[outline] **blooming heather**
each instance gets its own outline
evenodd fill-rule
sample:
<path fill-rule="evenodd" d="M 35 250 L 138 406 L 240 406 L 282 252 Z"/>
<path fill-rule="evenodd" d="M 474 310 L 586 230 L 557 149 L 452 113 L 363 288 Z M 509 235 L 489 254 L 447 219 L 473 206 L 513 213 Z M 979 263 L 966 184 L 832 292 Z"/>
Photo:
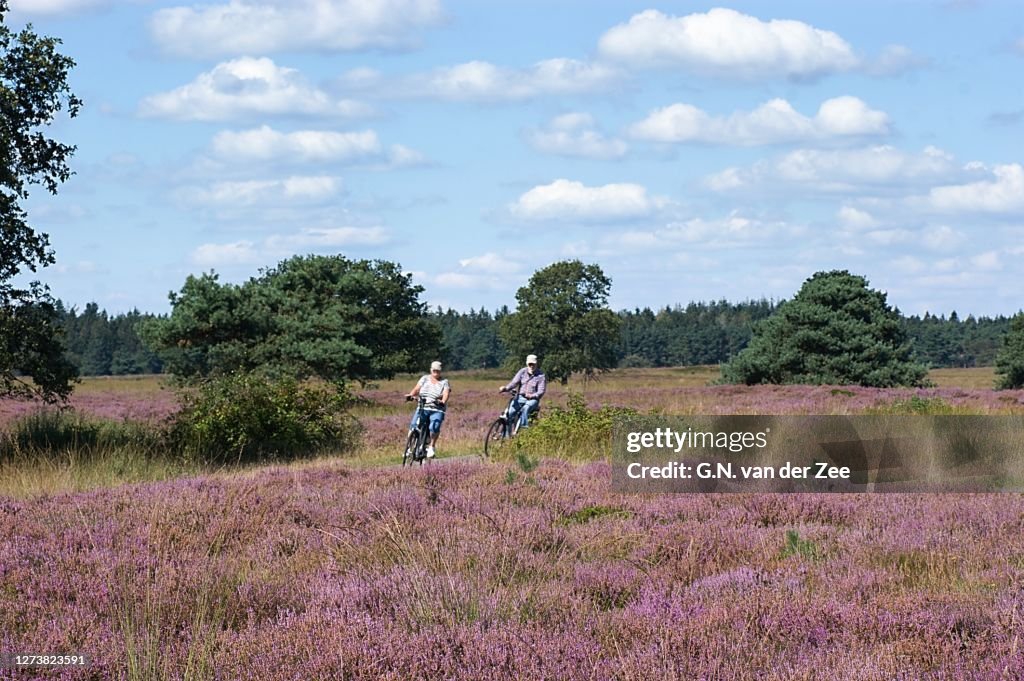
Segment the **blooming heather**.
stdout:
<path fill-rule="evenodd" d="M 609 465 L 549 461 L 509 483 L 503 464 L 450 463 L 411 469 L 352 470 L 338 463 L 164 482 L 20 501 L 0 499 L 0 650 L 87 653 L 90 668 L 52 671 L 47 678 L 200 677 L 230 679 L 617 679 L 640 678 L 771 679 L 1017 679 L 1024 675 L 1024 571 L 1024 498 L 1018 495 L 625 495 L 609 492 Z"/>

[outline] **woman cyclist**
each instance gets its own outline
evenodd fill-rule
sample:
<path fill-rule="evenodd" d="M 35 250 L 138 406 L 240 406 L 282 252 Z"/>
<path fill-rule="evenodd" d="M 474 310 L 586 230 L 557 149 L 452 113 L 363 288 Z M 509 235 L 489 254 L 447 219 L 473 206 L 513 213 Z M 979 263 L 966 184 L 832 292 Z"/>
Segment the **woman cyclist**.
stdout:
<path fill-rule="evenodd" d="M 422 376 L 406 397 L 411 400 L 422 396 L 425 401 L 423 408 L 429 419 L 430 442 L 426 450 L 426 458 L 433 458 L 435 454 L 435 447 L 445 415 L 445 411 L 450 394 L 450 386 L 448 380 L 442 377 L 442 364 L 439 360 L 431 363 L 430 374 Z M 410 433 L 416 428 L 420 417 L 419 406 L 413 415 L 410 427 Z"/>

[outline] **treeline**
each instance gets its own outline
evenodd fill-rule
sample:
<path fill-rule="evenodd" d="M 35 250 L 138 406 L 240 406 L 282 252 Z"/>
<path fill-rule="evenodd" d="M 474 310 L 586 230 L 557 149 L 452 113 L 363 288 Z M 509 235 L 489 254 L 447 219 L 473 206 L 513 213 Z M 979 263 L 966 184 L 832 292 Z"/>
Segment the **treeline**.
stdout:
<path fill-rule="evenodd" d="M 723 363 L 747 346 L 755 323 L 772 315 L 779 303 L 767 300 L 732 303 L 723 300 L 663 308 L 656 311 L 649 308 L 619 311 L 622 322 L 616 358 L 620 367 L 657 367 Z M 67 309 L 57 301 L 65 331 L 68 357 L 83 375 L 113 375 L 159 373 L 164 369 L 160 358 L 143 344 L 137 333 L 138 323 L 156 316 L 136 311 L 111 316 L 91 302 L 82 311 Z M 1009 317 L 959 317 L 955 311 L 947 317 L 930 315 L 903 317 L 904 327 L 913 344 L 913 359 L 934 368 L 992 366 L 1003 336 L 1009 329 Z M 505 306 L 492 313 L 482 308 L 463 313 L 451 309 L 430 311 L 429 316 L 442 330 L 441 356 L 448 370 L 479 369 L 501 367 L 510 357 L 498 334 L 498 324 L 511 311 Z"/>
<path fill-rule="evenodd" d="M 56 305 L 61 324 L 64 330 L 67 358 L 78 368 L 79 374 L 84 376 L 146 374 L 161 373 L 164 365 L 157 355 L 145 347 L 138 334 L 137 329 L 139 323 L 156 315 L 142 313 L 137 310 L 112 316 L 99 309 L 97 303 L 89 303 L 81 313 L 74 307 L 67 309 L 59 299 Z"/>

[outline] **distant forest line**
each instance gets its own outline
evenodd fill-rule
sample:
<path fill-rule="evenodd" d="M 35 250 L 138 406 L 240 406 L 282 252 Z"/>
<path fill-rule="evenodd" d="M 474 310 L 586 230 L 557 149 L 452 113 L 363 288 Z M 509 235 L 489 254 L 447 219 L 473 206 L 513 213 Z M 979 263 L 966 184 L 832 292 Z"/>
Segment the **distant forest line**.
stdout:
<path fill-rule="evenodd" d="M 726 301 L 698 302 L 653 310 L 649 308 L 620 311 L 621 327 L 618 349 L 619 367 L 661 367 L 717 364 L 727 361 L 748 344 L 755 323 L 771 315 L 780 303 L 763 299 L 736 303 Z M 158 316 L 137 311 L 110 315 L 91 302 L 82 311 L 57 303 L 63 326 L 68 357 L 84 376 L 163 373 L 163 361 L 143 344 L 137 332 L 138 323 Z M 960 318 L 954 311 L 948 316 L 902 316 L 903 323 L 917 360 L 933 368 L 993 366 L 1003 335 L 1009 330 L 1009 316 Z M 519 360 L 510 358 L 498 335 L 498 321 L 511 311 L 505 306 L 492 313 L 484 309 L 462 312 L 437 309 L 427 314 L 440 325 L 444 340 L 440 355 L 448 370 L 495 368 Z"/>

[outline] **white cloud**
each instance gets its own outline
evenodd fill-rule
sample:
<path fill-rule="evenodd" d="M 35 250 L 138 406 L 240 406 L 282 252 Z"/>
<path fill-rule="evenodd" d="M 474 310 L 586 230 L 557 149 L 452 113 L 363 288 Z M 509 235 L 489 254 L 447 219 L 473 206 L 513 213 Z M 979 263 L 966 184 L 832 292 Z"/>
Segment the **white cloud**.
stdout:
<path fill-rule="evenodd" d="M 888 145 L 881 145 L 849 150 L 798 149 L 774 160 L 759 162 L 746 169 L 729 168 L 705 179 L 705 186 L 718 191 L 745 189 L 759 185 L 786 184 L 798 185 L 807 189 L 825 193 L 852 193 L 860 191 L 873 191 L 881 194 L 902 191 L 908 187 L 933 184 L 960 175 L 962 171 L 954 165 L 952 156 L 934 147 L 928 147 L 919 153 L 904 152 Z"/>
<path fill-rule="evenodd" d="M 922 234 L 922 243 L 931 250 L 936 251 L 951 251 L 959 247 L 966 242 L 967 237 L 962 233 L 944 225 L 924 230 Z"/>
<path fill-rule="evenodd" d="M 441 23 L 443 16 L 440 0 L 230 0 L 226 3 L 161 9 L 154 14 L 149 25 L 151 36 L 165 52 L 189 58 L 266 53 L 284 51 L 337 52 L 377 49 L 406 49 L 415 45 L 414 31 Z"/>
<path fill-rule="evenodd" d="M 916 55 L 908 48 L 902 45 L 890 45 L 883 49 L 880 55 L 864 65 L 865 70 L 871 75 L 882 76 L 896 76 L 908 71 L 929 66 L 931 61 Z"/>
<path fill-rule="evenodd" d="M 605 33 L 599 41 L 599 51 L 605 57 L 640 66 L 678 67 L 719 76 L 746 78 L 761 76 L 811 77 L 855 68 L 859 64 L 849 44 L 836 33 L 816 28 L 800 21 L 786 20 L 765 21 L 730 9 L 717 8 L 705 13 L 696 13 L 681 17 L 668 16 L 656 10 L 647 10 L 633 16 L 627 23 L 617 25 Z"/>
<path fill-rule="evenodd" d="M 252 241 L 244 240 L 225 244 L 215 244 L 211 243 L 203 244 L 194 249 L 190 257 L 191 263 L 205 267 L 227 266 L 249 264 L 255 264 L 260 262 L 260 255 Z"/>
<path fill-rule="evenodd" d="M 208 267 L 263 264 L 297 254 L 334 250 L 350 247 L 379 245 L 388 242 L 389 236 L 383 227 L 363 227 L 306 228 L 290 234 L 276 234 L 268 236 L 259 243 L 247 239 L 223 244 L 207 243 L 199 246 L 190 254 L 190 261 L 194 264 Z"/>
<path fill-rule="evenodd" d="M 665 199 L 648 196 L 646 189 L 640 185 L 627 183 L 611 184 L 595 187 L 588 187 L 579 182 L 559 178 L 550 184 L 537 186 L 524 193 L 509 209 L 512 215 L 520 219 L 541 221 L 546 220 L 610 221 L 648 217 L 665 204 Z"/>
<path fill-rule="evenodd" d="M 371 115 L 372 111 L 366 104 L 346 99 L 338 100 L 309 85 L 297 70 L 278 66 L 269 58 L 253 58 L 245 57 L 217 64 L 211 71 L 202 73 L 190 83 L 170 91 L 149 96 L 140 102 L 139 113 L 147 117 L 208 121 L 226 120 L 255 115 L 295 115 L 351 118 Z"/>
<path fill-rule="evenodd" d="M 474 61 L 401 78 L 389 85 L 383 85 L 381 90 L 399 98 L 412 97 L 471 102 L 496 102 L 519 101 L 546 95 L 561 94 L 577 94 L 601 91 L 622 78 L 621 72 L 609 66 L 570 59 L 557 58 L 541 61 L 528 68 L 520 69 L 500 67 L 488 62 Z"/>
<path fill-rule="evenodd" d="M 499 255 L 493 252 L 489 252 L 482 255 L 459 260 L 459 267 L 469 272 L 480 273 L 503 274 L 511 274 L 521 270 L 521 265 L 513 259 Z"/>
<path fill-rule="evenodd" d="M 873 216 L 867 212 L 850 206 L 844 205 L 837 211 L 837 216 L 842 224 L 847 227 L 854 229 L 868 229 L 876 226 L 877 222 Z"/>
<path fill-rule="evenodd" d="M 750 112 L 737 112 L 727 117 L 715 117 L 692 105 L 679 103 L 653 111 L 647 118 L 631 126 L 630 133 L 633 137 L 656 142 L 695 142 L 746 146 L 817 140 L 846 136 L 885 135 L 889 130 L 888 116 L 883 112 L 870 109 L 860 98 L 844 96 L 823 101 L 814 119 L 799 113 L 785 99 L 772 99 Z"/>
<path fill-rule="evenodd" d="M 1002 265 L 999 252 L 993 251 L 989 251 L 970 257 L 970 263 L 975 269 L 983 271 L 996 271 L 1002 269 Z"/>
<path fill-rule="evenodd" d="M 343 132 L 312 130 L 281 132 L 267 126 L 239 131 L 222 131 L 213 137 L 212 150 L 216 157 L 234 163 L 255 162 L 370 164 L 381 164 L 391 167 L 409 165 L 422 162 L 423 158 L 419 153 L 401 145 L 394 145 L 386 149 L 374 131 Z"/>
<path fill-rule="evenodd" d="M 964 212 L 1011 213 L 1024 210 L 1024 166 L 1017 164 L 996 165 L 991 171 L 992 179 L 964 184 L 940 186 L 930 190 L 926 203 L 930 208 L 942 212 Z M 973 166 L 970 170 L 979 170 Z"/>
<path fill-rule="evenodd" d="M 593 118 L 587 113 L 569 113 L 557 117 L 548 123 L 544 128 L 527 130 L 524 135 L 527 142 L 536 150 L 546 153 L 564 156 L 605 160 L 622 158 L 628 151 L 628 145 L 620 139 L 607 137 L 597 129 Z"/>
<path fill-rule="evenodd" d="M 235 207 L 271 203 L 298 201 L 318 201 L 338 194 L 341 190 L 340 178 L 329 176 L 294 176 L 278 180 L 223 181 L 215 183 L 207 188 L 187 188 L 179 192 L 179 196 L 185 201 L 205 204 Z"/>

